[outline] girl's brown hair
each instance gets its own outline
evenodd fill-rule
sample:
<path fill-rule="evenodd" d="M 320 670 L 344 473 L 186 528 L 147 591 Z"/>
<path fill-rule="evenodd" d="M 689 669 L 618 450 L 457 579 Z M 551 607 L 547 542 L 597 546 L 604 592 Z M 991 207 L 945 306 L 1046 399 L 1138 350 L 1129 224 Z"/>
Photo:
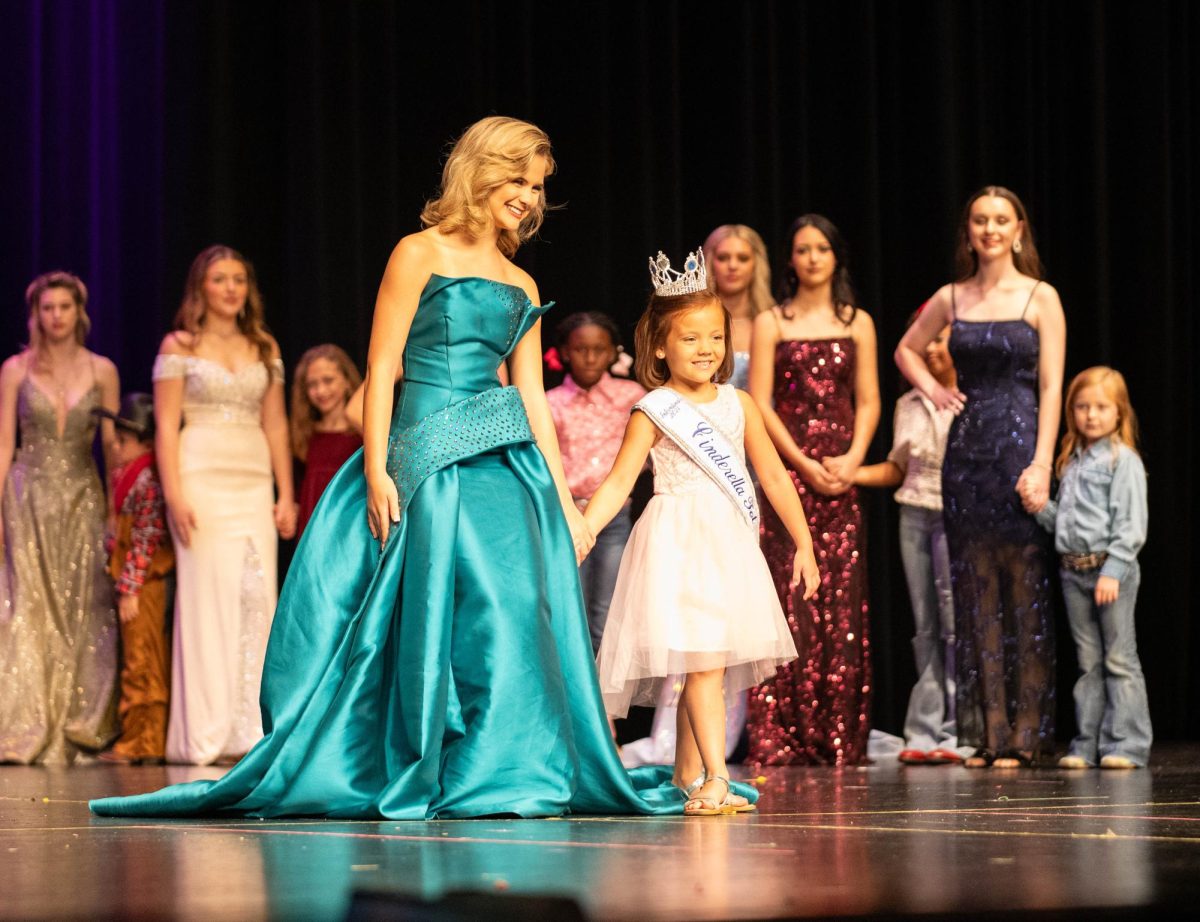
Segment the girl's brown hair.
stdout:
<path fill-rule="evenodd" d="M 27 287 L 25 297 L 29 311 L 28 318 L 29 341 L 27 346 L 36 354 L 40 353 L 43 343 L 43 334 L 38 317 L 38 309 L 41 298 L 48 289 L 59 288 L 70 292 L 77 309 L 77 318 L 74 332 L 76 341 L 79 345 L 83 345 L 90 330 L 91 322 L 86 310 L 88 295 L 87 288 L 81 279 L 73 274 L 62 270 L 55 270 L 44 273 L 33 279 Z"/>
<path fill-rule="evenodd" d="M 546 177 L 556 170 L 549 138 L 541 129 L 531 123 L 512 118 L 493 116 L 478 121 L 469 127 L 454 145 L 444 165 L 439 195 L 426 203 L 420 218 L 423 228 L 438 227 L 447 232 L 462 231 L 471 236 L 480 236 L 491 227 L 491 218 L 485 205 L 490 193 L 512 179 L 523 175 L 535 157 L 542 156 L 546 161 Z M 541 225 L 546 207 L 544 190 L 536 204 L 522 220 L 517 230 L 502 229 L 497 246 L 506 257 L 513 257 L 521 243 L 535 236 Z"/>
<path fill-rule="evenodd" d="M 990 185 L 980 189 L 969 197 L 963 210 L 956 239 L 955 260 L 956 281 L 969 281 L 978 271 L 978 256 L 970 246 L 969 225 L 972 206 L 979 199 L 985 197 L 997 197 L 1009 202 L 1022 226 L 1021 236 L 1017 238 L 1021 250 L 1013 250 L 1013 262 L 1017 270 L 1024 275 L 1039 280 L 1044 279 L 1044 269 L 1037 250 L 1031 225 L 1026 208 L 1017 194 L 1002 186 Z"/>
<path fill-rule="evenodd" d="M 308 398 L 306 377 L 311 364 L 320 358 L 332 362 L 346 379 L 348 386 L 346 400 L 356 391 L 363 379 L 357 367 L 344 350 L 333 344 L 320 344 L 309 349 L 301 356 L 297 364 L 292 385 L 290 430 L 291 444 L 294 455 L 302 462 L 307 461 L 307 454 L 315 424 L 320 418 L 320 413 Z"/>
<path fill-rule="evenodd" d="M 712 381 L 719 384 L 728 381 L 733 371 L 733 352 L 731 346 L 731 315 L 714 293 L 707 290 L 667 297 L 655 294 L 650 297 L 647 307 L 635 329 L 634 340 L 636 353 L 635 364 L 635 377 L 648 390 L 663 386 L 671 376 L 665 359 L 658 358 L 655 352 L 664 345 L 674 319 L 682 313 L 707 307 L 714 304 L 721 308 L 724 317 L 725 355 Z"/>
<path fill-rule="evenodd" d="M 1079 392 L 1085 388 L 1094 386 L 1102 388 L 1107 396 L 1116 404 L 1118 412 L 1118 424 L 1112 436 L 1114 443 L 1114 455 L 1118 443 L 1126 445 L 1136 452 L 1138 448 L 1138 424 L 1129 396 L 1126 382 L 1121 372 L 1106 366 L 1095 366 L 1084 370 L 1075 376 L 1068 388 L 1064 403 L 1066 430 L 1055 466 L 1056 475 L 1061 478 L 1075 451 L 1083 442 L 1074 420 L 1073 406 Z"/>
<path fill-rule="evenodd" d="M 272 359 L 272 342 L 265 323 L 263 302 L 253 265 L 237 251 L 227 246 L 217 244 L 210 246 L 199 253 L 189 268 L 181 305 L 175 317 L 174 329 L 189 332 L 193 338 L 193 347 L 203 333 L 207 309 L 203 288 L 208 269 L 219 260 L 227 259 L 240 262 L 246 271 L 248 287 L 246 302 L 237 318 L 238 329 L 257 349 L 261 361 L 269 367 Z"/>
<path fill-rule="evenodd" d="M 758 233 L 747 225 L 739 224 L 727 224 L 719 226 L 711 232 L 704 242 L 703 247 L 706 265 L 711 267 L 714 262 L 717 248 L 723 241 L 732 237 L 746 242 L 754 255 L 754 265 L 748 295 L 752 318 L 775 304 L 771 291 L 771 273 L 768 255 L 765 244 Z M 715 274 L 710 267 L 708 276 L 710 288 L 715 292 Z"/>

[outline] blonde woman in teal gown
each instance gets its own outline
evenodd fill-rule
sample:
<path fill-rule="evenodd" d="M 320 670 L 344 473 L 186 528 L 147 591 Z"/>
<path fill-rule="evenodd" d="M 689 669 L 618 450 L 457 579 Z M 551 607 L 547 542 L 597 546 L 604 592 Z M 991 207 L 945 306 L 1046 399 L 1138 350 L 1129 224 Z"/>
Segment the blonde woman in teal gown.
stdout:
<path fill-rule="evenodd" d="M 554 168 L 549 141 L 535 125 L 494 116 L 472 125 L 456 144 L 443 170 L 442 192 L 421 214 L 425 230 L 401 240 L 390 259 L 378 292 L 366 376 L 364 449 L 350 459 L 327 488 L 301 540 L 281 596 L 269 643 L 262 690 L 264 740 L 222 779 L 179 785 L 146 795 L 93 801 L 96 814 L 119 816 L 224 814 L 416 819 L 511 814 L 530 817 L 582 813 L 681 813 L 685 796 L 669 784 L 669 768 L 624 771 L 611 741 L 600 699 L 577 572 L 577 559 L 594 541 L 569 495 L 541 379 L 540 319 L 545 310 L 532 279 L 509 261 L 520 243 L 537 232 L 545 208 L 544 179 Z M 513 386 L 500 387 L 496 369 L 504 363 Z M 754 790 L 737 784 L 738 792 L 754 800 Z M 393 385 L 403 379 L 393 413 Z"/>

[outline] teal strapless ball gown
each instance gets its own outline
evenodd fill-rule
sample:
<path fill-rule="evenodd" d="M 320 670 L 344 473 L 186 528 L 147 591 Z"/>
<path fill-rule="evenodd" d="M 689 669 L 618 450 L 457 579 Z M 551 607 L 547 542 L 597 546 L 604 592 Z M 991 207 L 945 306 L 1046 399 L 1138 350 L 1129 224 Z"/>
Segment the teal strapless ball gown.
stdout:
<path fill-rule="evenodd" d="M 398 484 L 403 512 L 382 551 L 367 529 L 361 451 L 352 456 L 328 486 L 302 538 L 280 597 L 269 642 L 261 692 L 265 738 L 220 780 L 184 783 L 143 795 L 95 800 L 90 808 L 102 816 L 232 815 L 418 819 L 507 813 L 521 815 L 680 813 L 684 802 L 663 766 L 625 771 L 609 736 L 598 688 L 572 543 L 549 469 L 535 443 L 517 390 L 500 387 L 495 369 L 550 305 L 536 307 L 518 287 L 480 278 L 433 276 L 421 295 L 403 358 L 404 378 L 389 437 L 388 470 Z M 735 784 L 737 792 L 756 800 L 755 790 Z"/>

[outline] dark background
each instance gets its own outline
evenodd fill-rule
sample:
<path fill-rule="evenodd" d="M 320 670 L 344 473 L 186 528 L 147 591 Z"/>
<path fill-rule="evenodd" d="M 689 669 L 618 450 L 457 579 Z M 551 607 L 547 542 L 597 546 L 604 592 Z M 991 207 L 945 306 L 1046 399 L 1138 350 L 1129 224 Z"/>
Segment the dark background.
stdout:
<path fill-rule="evenodd" d="M 630 328 L 647 295 L 646 260 L 659 247 L 678 258 L 721 222 L 747 222 L 780 254 L 784 228 L 799 212 L 822 211 L 838 224 L 852 247 L 854 277 L 879 330 L 884 412 L 871 460 L 884 455 L 900 379 L 889 357 L 910 311 L 950 276 L 954 228 L 967 193 L 988 182 L 1009 185 L 1025 198 L 1048 274 L 1062 296 L 1068 323 L 1067 376 L 1098 362 L 1124 370 L 1143 426 L 1152 518 L 1138 609 L 1141 650 L 1159 739 L 1200 738 L 1200 631 L 1194 626 L 1196 567 L 1197 270 L 1200 3 L 933 2 L 556 4 L 552 3 L 216 2 L 5 1 L 6 53 L 0 57 L 0 299 L 0 348 L 11 354 L 25 341 L 24 287 L 34 274 L 60 266 L 83 275 L 91 290 L 92 347 L 117 361 L 125 389 L 146 388 L 156 347 L 174 315 L 188 263 L 203 246 L 220 241 L 243 251 L 256 263 L 271 325 L 290 367 L 308 345 L 333 340 L 363 360 L 377 279 L 397 238 L 416 229 L 421 202 L 435 191 L 446 145 L 470 122 L 493 112 L 531 119 L 550 132 L 560 165 L 548 194 L 563 206 L 518 258 L 560 310 L 606 309 Z M 910 616 L 896 547 L 894 502 L 881 493 L 868 499 L 876 725 L 898 733 L 911 681 Z M 1073 643 L 1060 621 L 1059 736 L 1072 732 Z"/>

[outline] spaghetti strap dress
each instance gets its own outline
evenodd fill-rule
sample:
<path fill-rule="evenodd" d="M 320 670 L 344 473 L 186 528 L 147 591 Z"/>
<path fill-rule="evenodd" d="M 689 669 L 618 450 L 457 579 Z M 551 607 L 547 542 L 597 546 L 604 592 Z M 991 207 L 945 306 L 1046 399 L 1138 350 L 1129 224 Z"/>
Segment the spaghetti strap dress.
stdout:
<path fill-rule="evenodd" d="M 0 761 L 57 765 L 73 763 L 80 752 L 102 750 L 117 734 L 117 664 L 119 635 L 104 547 L 105 496 L 92 452 L 98 423 L 91 409 L 100 406 L 100 385 L 95 382 L 66 412 L 61 431 L 56 403 L 26 374 L 18 389 L 16 410 L 21 442 L 3 488 L 4 580 L 7 586 L 0 608 Z"/>
<path fill-rule="evenodd" d="M 1054 618 L 1049 575 L 1049 536 L 1023 508 L 1015 488 L 1023 471 L 1033 460 L 1037 438 L 1039 335 L 1025 319 L 1036 285 L 1019 319 L 971 322 L 958 318 L 953 285 L 950 350 L 958 375 L 958 387 L 967 397 L 964 410 L 952 422 L 942 472 L 944 519 L 950 557 L 956 624 L 957 715 L 959 743 L 1000 753 L 1013 750 L 1040 754 L 1054 749 L 1055 673 Z"/>
<path fill-rule="evenodd" d="M 284 815 L 408 819 L 516 815 L 682 813 L 683 796 L 670 785 L 670 769 L 623 770 L 610 736 L 597 682 L 572 541 L 549 468 L 534 440 L 518 389 L 499 386 L 495 370 L 550 306 L 534 306 L 521 288 L 484 278 L 432 276 L 423 288 L 403 355 L 405 376 L 391 425 L 386 464 L 399 492 L 403 512 L 382 549 L 366 527 L 366 481 L 359 452 L 335 476 L 314 510 L 283 587 L 269 643 L 262 687 L 264 739 L 222 779 L 181 784 L 151 794 L 93 801 L 93 812 L 111 816 Z M 735 784 L 737 792 L 756 800 L 754 789 Z"/>

